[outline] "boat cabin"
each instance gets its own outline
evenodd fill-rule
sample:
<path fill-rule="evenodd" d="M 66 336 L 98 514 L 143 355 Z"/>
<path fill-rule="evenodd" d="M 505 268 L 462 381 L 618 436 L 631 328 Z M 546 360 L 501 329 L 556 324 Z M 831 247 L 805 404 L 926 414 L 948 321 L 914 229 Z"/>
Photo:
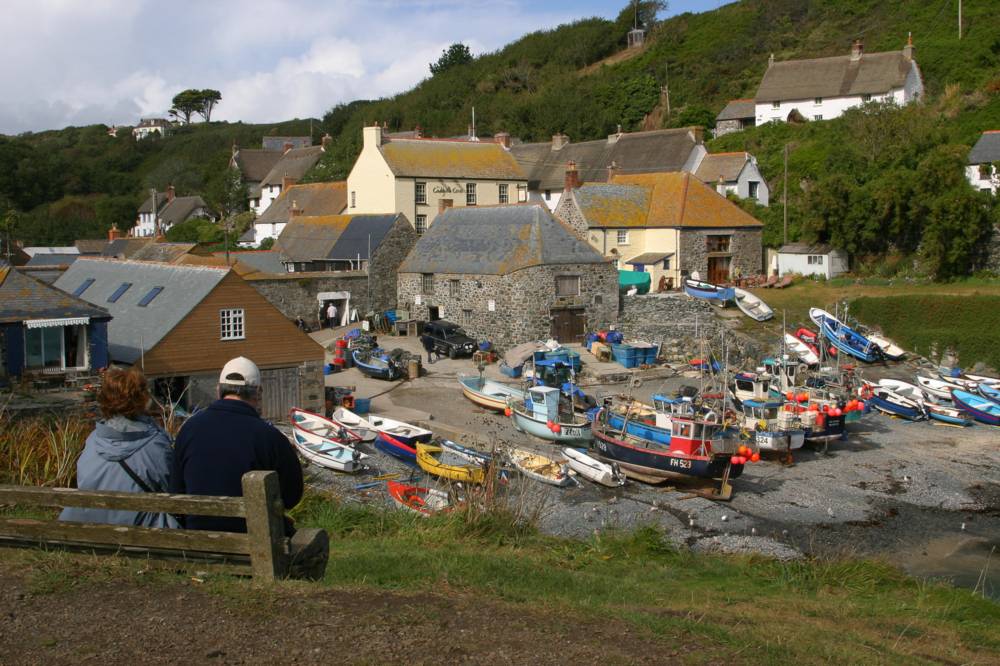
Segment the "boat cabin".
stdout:
<path fill-rule="evenodd" d="M 722 424 L 686 418 L 680 418 L 674 417 L 671 421 L 671 440 L 670 447 L 671 451 L 694 456 L 708 456 L 721 449 L 721 436 Z"/>
<path fill-rule="evenodd" d="M 559 422 L 559 407 L 560 393 L 558 389 L 545 386 L 537 386 L 529 389 L 529 399 L 526 405 L 531 416 L 538 420 Z"/>
<path fill-rule="evenodd" d="M 768 398 L 772 380 L 774 378 L 771 374 L 763 372 L 763 367 L 760 372 L 755 373 L 745 372 L 741 372 L 734 377 L 734 385 L 733 389 L 736 399 L 740 401 L 753 400 L 765 400 Z"/>
<path fill-rule="evenodd" d="M 690 397 L 668 397 L 661 394 L 654 394 L 653 400 L 656 416 L 655 425 L 665 429 L 670 429 L 672 418 L 678 417 L 687 418 L 693 418 L 695 413 L 694 403 Z"/>
<path fill-rule="evenodd" d="M 771 424 L 777 420 L 782 404 L 781 402 L 773 401 L 761 401 L 749 399 L 742 402 L 742 407 L 745 418 L 745 423 L 747 427 L 753 427 L 762 421 Z"/>

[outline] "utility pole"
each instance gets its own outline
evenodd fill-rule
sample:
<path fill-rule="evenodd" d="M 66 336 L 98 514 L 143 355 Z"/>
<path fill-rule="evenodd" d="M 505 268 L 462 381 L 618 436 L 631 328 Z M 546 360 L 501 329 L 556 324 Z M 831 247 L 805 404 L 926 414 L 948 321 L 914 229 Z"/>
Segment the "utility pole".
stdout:
<path fill-rule="evenodd" d="M 669 119 L 671 114 L 669 92 L 669 63 L 665 63 L 665 83 L 662 89 L 662 92 L 664 96 L 666 117 Z"/>
<path fill-rule="evenodd" d="M 785 142 L 784 149 L 784 168 L 783 201 L 783 244 L 788 244 L 788 226 L 787 203 L 788 173 L 788 151 L 789 145 Z"/>
<path fill-rule="evenodd" d="M 958 0 L 958 37 L 960 41 L 962 38 L 962 0 Z"/>

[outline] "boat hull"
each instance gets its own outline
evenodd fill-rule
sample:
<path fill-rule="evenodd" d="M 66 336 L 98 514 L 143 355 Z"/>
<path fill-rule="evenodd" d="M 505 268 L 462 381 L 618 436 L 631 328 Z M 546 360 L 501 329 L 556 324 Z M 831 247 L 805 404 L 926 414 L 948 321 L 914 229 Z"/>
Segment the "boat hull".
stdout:
<path fill-rule="evenodd" d="M 386 435 L 405 444 L 415 450 L 416 443 L 421 442 L 428 442 L 432 439 L 433 435 L 431 431 L 383 417 L 375 415 L 371 415 L 370 420 L 372 427 L 374 427 L 380 435 Z M 375 438 L 377 443 L 378 437 Z"/>
<path fill-rule="evenodd" d="M 742 474 L 744 465 L 732 465 L 728 455 L 722 455 L 699 457 L 672 454 L 667 447 L 654 442 L 650 448 L 641 448 L 598 431 L 594 431 L 595 447 L 603 458 L 617 462 L 626 475 L 641 480 L 650 477 L 661 479 L 680 478 L 698 478 L 717 479 L 722 477 L 727 465 L 731 465 L 730 472 L 730 478 L 735 478 Z"/>
<path fill-rule="evenodd" d="M 872 406 L 882 412 L 891 415 L 899 416 L 909 420 L 922 420 L 925 416 L 922 411 L 917 408 L 897 403 L 879 396 L 877 394 L 872 396 L 869 400 Z"/>
<path fill-rule="evenodd" d="M 338 444 L 325 441 L 318 437 L 293 427 L 292 436 L 292 441 L 298 453 L 308 461 L 318 466 L 337 471 L 348 473 L 355 473 L 364 467 L 360 461 L 366 456 L 348 447 Z"/>
<path fill-rule="evenodd" d="M 736 305 L 744 314 L 754 320 L 762 322 L 773 318 L 773 310 L 760 299 L 742 289 L 736 288 L 734 291 Z"/>
<path fill-rule="evenodd" d="M 417 467 L 416 452 L 415 448 L 393 437 L 380 432 L 374 441 L 374 447 L 384 453 L 400 460 L 405 463 Z"/>
<path fill-rule="evenodd" d="M 663 444 L 670 444 L 671 435 L 669 430 L 639 421 L 630 420 L 626 428 L 626 432 L 641 438 L 651 440 Z M 608 425 L 612 428 L 620 432 L 625 423 L 624 417 L 620 414 L 608 413 Z"/>
<path fill-rule="evenodd" d="M 616 474 L 615 467 L 571 448 L 562 450 L 567 459 L 568 466 L 580 476 L 600 485 L 611 487 L 619 487 L 624 485 L 626 481 L 624 476 L 620 473 Z"/>
<path fill-rule="evenodd" d="M 465 377 L 461 376 L 457 379 L 462 387 L 463 395 L 472 402 L 482 407 L 492 410 L 502 412 L 507 408 L 507 398 L 523 400 L 527 397 L 526 392 L 518 388 L 489 380 L 482 380 L 478 377 Z"/>
<path fill-rule="evenodd" d="M 684 287 L 685 293 L 691 297 L 716 301 L 716 304 L 723 306 L 729 301 L 735 299 L 735 291 L 731 288 L 725 288 L 706 283 L 695 281 L 689 279 L 684 281 Z"/>
<path fill-rule="evenodd" d="M 416 447 L 416 461 L 419 467 L 429 474 L 454 482 L 474 484 L 483 484 L 485 477 L 484 470 L 477 465 L 453 465 L 444 463 L 435 456 L 443 452 L 442 447 L 419 443 Z"/>
<path fill-rule="evenodd" d="M 560 443 L 586 443 L 592 440 L 591 423 L 570 424 L 560 424 L 560 432 L 556 433 L 549 429 L 547 423 L 540 421 L 514 409 L 512 416 L 516 429 L 539 438 Z"/>
<path fill-rule="evenodd" d="M 409 485 L 389 480 L 386 485 L 389 495 L 398 506 L 422 516 L 427 517 L 444 510 L 448 508 L 449 502 L 447 494 L 439 490 Z"/>
<path fill-rule="evenodd" d="M 805 441 L 810 442 L 824 442 L 842 438 L 845 432 L 846 424 L 849 415 L 855 412 L 849 412 L 840 416 L 834 416 L 826 415 L 823 429 L 815 428 L 807 428 L 805 432 Z M 858 413 L 860 419 L 860 410 Z"/>
<path fill-rule="evenodd" d="M 373 378 L 391 381 L 398 379 L 402 376 L 402 370 L 394 365 L 388 365 L 374 364 L 368 361 L 363 360 L 359 357 L 359 353 L 356 349 L 352 354 L 352 356 L 355 366 L 365 375 Z"/>
<path fill-rule="evenodd" d="M 963 426 L 967 426 L 972 425 L 973 421 L 972 417 L 960 409 L 954 408 L 939 408 L 935 406 L 929 406 L 927 409 L 930 419 L 945 423 L 950 425 Z"/>
<path fill-rule="evenodd" d="M 789 432 L 775 431 L 756 431 L 754 434 L 754 442 L 757 448 L 768 451 L 782 451 L 795 450 L 802 447 L 805 439 L 805 435 L 804 431 L 793 431 Z"/>
<path fill-rule="evenodd" d="M 955 405 L 972 416 L 977 421 L 990 425 L 1000 425 L 1000 405 L 989 400 L 973 394 L 962 391 L 952 390 L 952 398 Z"/>

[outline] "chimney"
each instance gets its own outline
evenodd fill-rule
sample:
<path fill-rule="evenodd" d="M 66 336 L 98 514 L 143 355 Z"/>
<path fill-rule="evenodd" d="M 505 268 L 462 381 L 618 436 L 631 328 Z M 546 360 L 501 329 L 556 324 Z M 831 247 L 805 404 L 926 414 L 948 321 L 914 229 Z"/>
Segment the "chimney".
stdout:
<path fill-rule="evenodd" d="M 771 53 L 768 60 L 768 68 L 769 68 L 774 65 L 775 60 L 774 55 L 775 54 Z"/>
<path fill-rule="evenodd" d="M 902 51 L 904 58 L 908 61 L 912 61 L 914 48 L 912 37 L 912 32 L 908 33 L 907 43 L 904 47 Z"/>
<path fill-rule="evenodd" d="M 506 149 L 510 149 L 511 145 L 511 137 L 509 133 L 505 132 L 499 132 L 494 135 L 495 142 L 501 145 Z"/>
<path fill-rule="evenodd" d="M 286 153 L 293 149 L 294 145 L 290 142 L 284 142 L 283 147 L 283 153 Z"/>
<path fill-rule="evenodd" d="M 172 184 L 168 185 L 166 194 L 167 200 L 167 204 L 173 201 L 175 197 L 175 189 Z"/>
<path fill-rule="evenodd" d="M 235 158 L 239 152 L 239 148 L 238 143 L 234 140 L 232 147 L 232 151 L 231 153 L 233 158 Z"/>
<path fill-rule="evenodd" d="M 383 144 L 383 137 L 382 128 L 376 123 L 374 126 L 363 128 L 363 147 L 368 148 L 369 146 L 377 148 Z"/>
<path fill-rule="evenodd" d="M 718 193 L 725 196 L 725 182 L 724 178 L 721 173 L 718 178 L 717 184 L 716 188 Z"/>
<path fill-rule="evenodd" d="M 293 199 L 290 212 L 291 217 L 295 217 L 303 215 L 303 210 L 297 207 L 297 201 Z"/>
<path fill-rule="evenodd" d="M 121 233 L 114 222 L 111 227 L 108 231 L 108 240 L 113 241 L 118 239 L 122 237 Z"/>
<path fill-rule="evenodd" d="M 422 131 L 422 129 L 420 125 L 416 125 L 414 129 L 414 138 L 419 139 L 423 138 Z"/>
<path fill-rule="evenodd" d="M 569 192 L 580 187 L 581 183 L 575 161 L 569 161 L 567 163 L 564 182 L 564 191 Z"/>
<path fill-rule="evenodd" d="M 617 163 L 614 160 L 608 165 L 607 170 L 608 174 L 607 179 L 608 182 L 611 182 L 618 169 Z"/>
<path fill-rule="evenodd" d="M 704 128 L 700 126 L 693 126 L 689 128 L 689 134 L 696 145 L 701 145 L 704 143 Z"/>
<path fill-rule="evenodd" d="M 863 42 L 859 39 L 854 42 L 852 46 L 850 57 L 850 61 L 856 61 L 860 60 L 863 54 Z"/>
<path fill-rule="evenodd" d="M 447 208 L 451 208 L 453 205 L 453 199 L 439 199 L 438 204 L 438 214 L 444 213 Z"/>
<path fill-rule="evenodd" d="M 285 174 L 282 178 L 281 190 L 284 192 L 297 183 L 297 179 L 290 177 Z"/>
<path fill-rule="evenodd" d="M 332 137 L 327 133 L 321 138 L 321 149 L 324 153 L 328 150 L 332 142 Z"/>
<path fill-rule="evenodd" d="M 607 141 L 610 144 L 618 143 L 616 142 L 621 138 L 622 134 L 621 124 L 617 125 L 616 133 L 608 135 Z"/>
<path fill-rule="evenodd" d="M 562 133 L 559 133 L 552 136 L 552 150 L 559 150 L 570 142 L 569 137 Z"/>

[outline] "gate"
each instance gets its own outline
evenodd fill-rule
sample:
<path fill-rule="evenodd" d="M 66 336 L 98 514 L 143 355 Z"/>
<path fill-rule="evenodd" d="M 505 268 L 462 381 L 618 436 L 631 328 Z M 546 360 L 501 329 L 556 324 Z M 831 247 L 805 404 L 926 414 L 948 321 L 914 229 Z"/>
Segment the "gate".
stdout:
<path fill-rule="evenodd" d="M 263 418 L 270 420 L 283 420 L 287 418 L 289 410 L 299 404 L 299 380 L 298 367 L 261 370 L 262 391 L 261 414 Z"/>
<path fill-rule="evenodd" d="M 582 343 L 586 333 L 586 315 L 584 309 L 552 309 L 550 313 L 551 317 L 551 337 L 562 343 Z"/>

